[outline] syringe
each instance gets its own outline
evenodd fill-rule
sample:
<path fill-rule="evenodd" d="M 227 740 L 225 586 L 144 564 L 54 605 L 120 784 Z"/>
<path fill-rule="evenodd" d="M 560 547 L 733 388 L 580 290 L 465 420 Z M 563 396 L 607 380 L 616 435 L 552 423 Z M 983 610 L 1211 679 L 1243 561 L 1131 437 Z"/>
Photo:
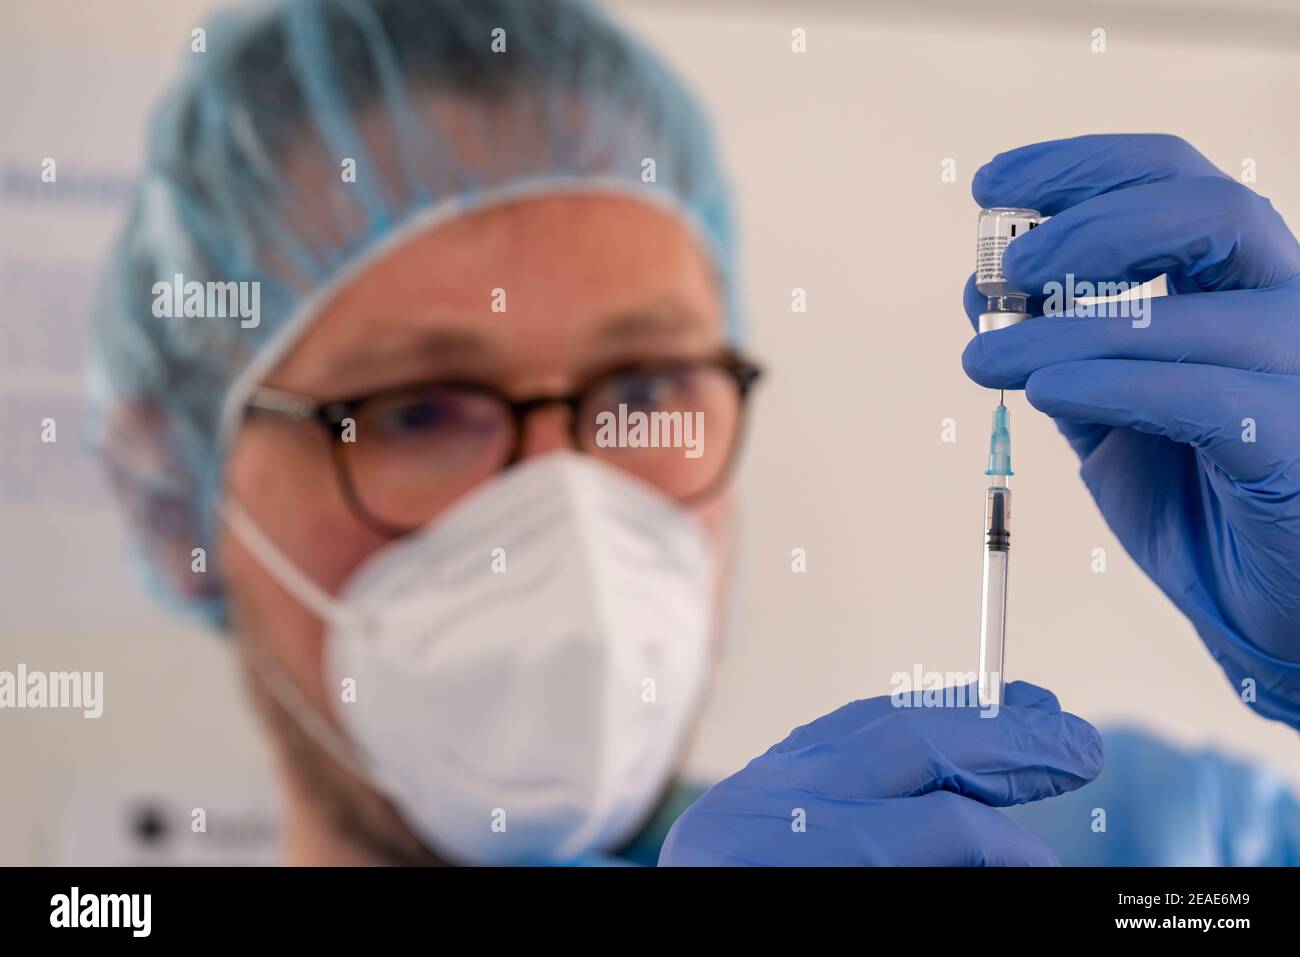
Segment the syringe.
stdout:
<path fill-rule="evenodd" d="M 981 635 L 978 691 L 980 707 L 999 707 L 1003 700 L 1005 639 L 1011 500 L 1009 485 L 1011 471 L 1008 411 L 1001 396 L 993 417 L 986 496 L 982 588 Z M 1028 293 L 1014 286 L 1004 272 L 1004 257 L 1009 245 L 1044 221 L 1037 209 L 996 207 L 980 211 L 977 230 L 976 287 L 987 299 L 987 308 L 979 317 L 978 327 L 981 334 L 1007 328 L 1030 318 Z"/>
<path fill-rule="evenodd" d="M 994 412 L 988 468 L 985 473 L 989 478 L 986 494 L 982 594 L 980 659 L 978 689 L 981 708 L 1000 706 L 1003 701 L 1005 640 L 1011 501 L 1008 478 L 1012 475 L 1010 450 L 1009 415 L 1005 404 L 1001 400 Z"/>

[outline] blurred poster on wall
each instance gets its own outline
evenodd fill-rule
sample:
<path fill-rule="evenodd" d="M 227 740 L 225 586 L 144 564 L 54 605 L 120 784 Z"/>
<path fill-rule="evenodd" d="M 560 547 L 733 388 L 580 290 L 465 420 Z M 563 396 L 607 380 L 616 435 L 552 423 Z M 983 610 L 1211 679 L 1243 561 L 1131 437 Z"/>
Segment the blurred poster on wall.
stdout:
<path fill-rule="evenodd" d="M 255 775 L 183 775 L 173 772 L 148 774 L 107 772 L 98 774 L 85 772 L 63 781 L 50 811 L 43 840 L 46 851 L 40 864 L 62 866 L 269 866 L 279 863 L 280 845 L 279 811 L 270 779 Z"/>

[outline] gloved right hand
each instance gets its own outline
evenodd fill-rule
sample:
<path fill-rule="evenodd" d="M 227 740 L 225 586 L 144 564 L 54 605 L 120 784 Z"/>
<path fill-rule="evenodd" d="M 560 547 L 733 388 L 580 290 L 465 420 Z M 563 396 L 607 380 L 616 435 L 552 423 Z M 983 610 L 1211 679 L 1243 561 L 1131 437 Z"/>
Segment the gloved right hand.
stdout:
<path fill-rule="evenodd" d="M 674 823 L 660 854 L 659 866 L 774 865 L 1052 865 L 1060 862 L 1040 839 L 995 809 L 1070 792 L 1095 778 L 1102 768 L 1102 746 L 1097 730 L 1077 716 L 1062 712 L 1054 694 L 1031 684 L 1015 681 L 1006 687 L 1005 703 L 992 718 L 975 706 L 924 707 L 921 691 L 855 701 L 797 730 L 737 773 L 708 790 Z"/>
<path fill-rule="evenodd" d="M 1124 134 L 1081 137 L 1027 146 L 1000 154 L 976 174 L 972 190 L 981 206 L 1030 206 L 1052 217 L 1008 246 L 1003 265 L 1007 278 L 1020 289 L 1047 293 L 1052 283 L 1144 282 L 1164 273 L 1176 294 L 1149 300 L 1144 318 L 1046 316 L 975 336 L 962 357 L 969 376 L 988 389 L 1025 389 L 1029 403 L 1052 417 L 1079 457 L 1081 477 L 1122 546 L 1190 621 L 1242 700 L 1261 714 L 1300 729 L 1300 242 L 1268 201 L 1226 176 L 1186 142 L 1173 136 Z M 965 302 L 973 325 L 987 304 L 970 282 Z"/>

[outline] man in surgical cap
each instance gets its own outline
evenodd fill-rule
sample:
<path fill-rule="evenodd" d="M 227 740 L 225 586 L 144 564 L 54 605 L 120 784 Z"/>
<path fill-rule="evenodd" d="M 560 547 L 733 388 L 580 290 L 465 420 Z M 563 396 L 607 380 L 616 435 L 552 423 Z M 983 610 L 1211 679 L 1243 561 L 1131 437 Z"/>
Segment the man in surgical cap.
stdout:
<path fill-rule="evenodd" d="M 650 54 L 582 3 L 308 0 L 229 11 L 209 25 L 207 45 L 157 110 L 129 221 L 115 248 L 95 326 L 95 397 L 101 447 L 141 542 L 142 568 L 162 598 L 197 612 L 234 636 L 281 758 L 291 862 L 569 861 L 592 851 L 629 847 L 662 807 L 681 810 L 671 779 L 706 684 L 729 469 L 738 447 L 743 400 L 758 371 L 739 354 L 729 202 L 702 116 L 678 84 Z M 258 315 L 201 315 L 206 292 L 233 283 Z M 665 823 L 639 853 L 653 862 Z M 206 574 L 191 571 L 197 548 L 209 556 Z M 611 683 L 625 692 L 617 708 L 607 702 Z M 402 579 L 425 576 L 418 595 Z"/>

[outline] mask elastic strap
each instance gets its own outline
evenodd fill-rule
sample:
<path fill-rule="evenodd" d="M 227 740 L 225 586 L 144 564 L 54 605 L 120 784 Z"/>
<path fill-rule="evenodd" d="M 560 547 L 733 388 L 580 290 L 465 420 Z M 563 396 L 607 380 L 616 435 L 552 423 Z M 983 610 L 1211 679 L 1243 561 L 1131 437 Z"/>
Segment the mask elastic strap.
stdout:
<path fill-rule="evenodd" d="M 228 528 L 266 571 L 324 624 L 334 623 L 343 613 L 333 597 L 294 563 L 253 520 L 239 502 L 227 497 L 221 505 L 221 515 Z"/>
<path fill-rule="evenodd" d="M 361 764 L 356 746 L 327 721 L 288 676 L 279 662 L 257 640 L 248 640 L 241 643 L 250 655 L 250 663 L 273 697 L 306 735 L 338 764 L 362 780 L 380 785 L 379 775 L 374 768 Z"/>
<path fill-rule="evenodd" d="M 288 675 L 279 661 L 256 640 L 242 642 L 250 654 L 250 663 L 273 697 L 312 741 L 341 766 L 362 780 L 372 782 L 382 793 L 394 794 L 389 781 L 376 767 L 364 763 L 364 753 L 325 718 Z M 332 596 L 296 566 L 260 528 L 237 501 L 227 498 L 221 505 L 221 515 L 232 532 L 268 573 L 328 627 L 344 615 Z"/>

